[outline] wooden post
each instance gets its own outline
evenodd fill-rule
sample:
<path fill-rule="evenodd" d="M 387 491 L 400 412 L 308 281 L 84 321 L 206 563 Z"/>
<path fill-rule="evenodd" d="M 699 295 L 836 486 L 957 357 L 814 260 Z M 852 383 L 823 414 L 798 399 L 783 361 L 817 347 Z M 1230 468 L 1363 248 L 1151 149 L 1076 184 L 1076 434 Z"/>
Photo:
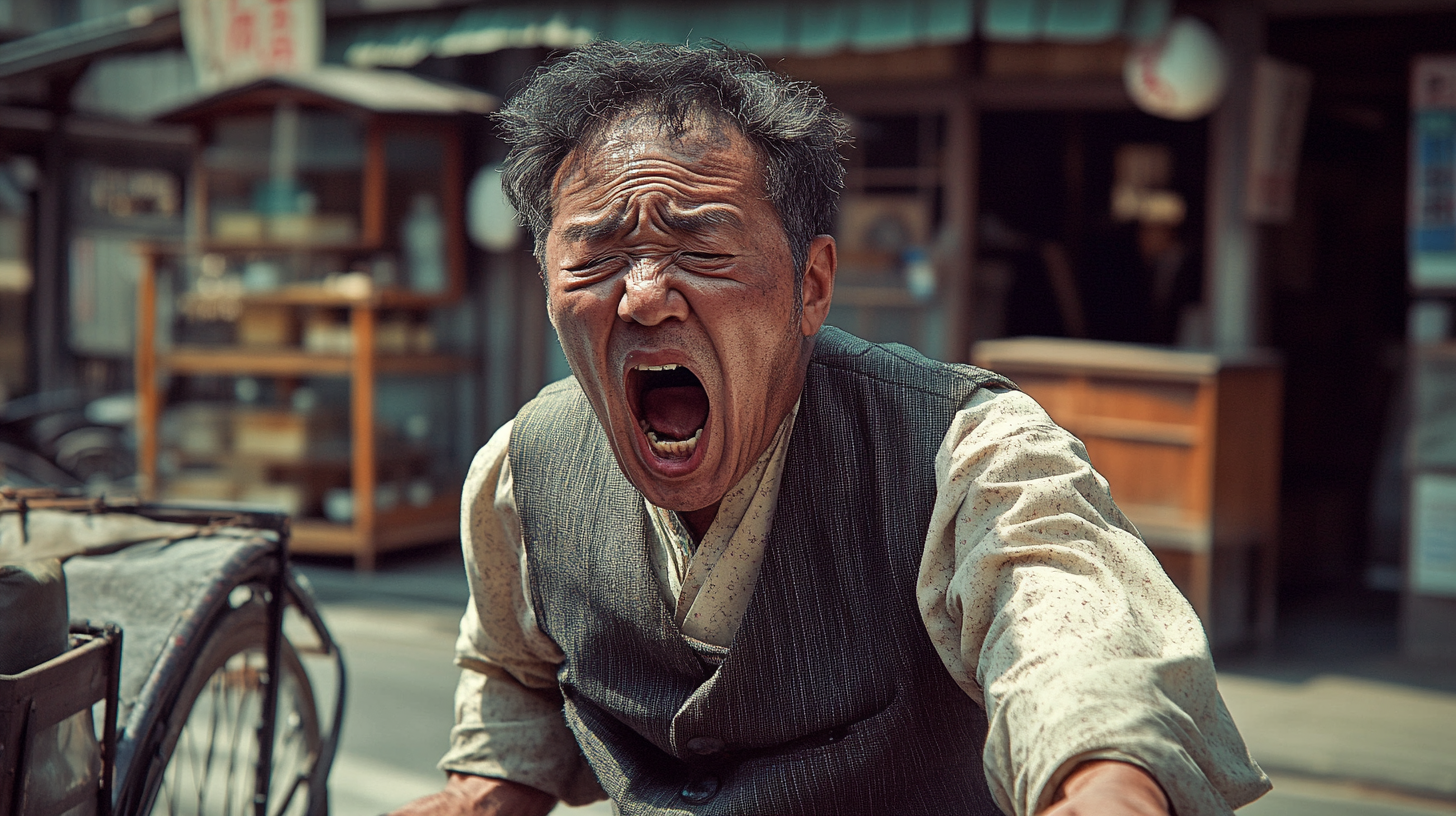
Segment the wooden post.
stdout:
<path fill-rule="evenodd" d="M 75 383 L 74 359 L 69 350 L 68 265 L 70 156 L 66 127 L 70 112 L 69 99 L 80 73 L 74 72 L 50 79 L 51 126 L 43 147 L 41 182 L 36 210 L 36 264 L 32 297 L 32 334 L 34 341 L 34 382 L 39 393 L 58 391 Z"/>
<path fill-rule="evenodd" d="M 1191 553 L 1188 600 L 1204 623 L 1211 644 L 1216 639 L 1214 609 L 1213 564 L 1219 543 L 1215 502 L 1215 469 L 1220 463 L 1215 459 L 1220 433 L 1220 421 L 1228 421 L 1218 413 L 1220 381 L 1219 372 L 1198 377 L 1193 412 L 1195 440 L 1190 452 L 1184 498 L 1186 513 L 1209 527 L 1210 531 L 1204 547 Z"/>
<path fill-rule="evenodd" d="M 445 257 L 448 279 L 444 296 L 451 302 L 459 302 L 465 291 L 465 228 L 463 176 L 463 158 L 461 154 L 461 141 L 458 128 L 452 126 L 439 128 L 438 132 L 443 143 L 442 165 L 441 212 L 446 226 Z"/>
<path fill-rule="evenodd" d="M 944 302 L 947 306 L 945 355 L 951 362 L 969 362 L 971 355 L 971 345 L 979 335 L 978 327 L 972 325 L 976 309 L 975 277 L 978 240 L 976 225 L 978 212 L 979 114 L 964 92 L 951 101 L 946 110 L 947 120 L 945 154 L 946 206 L 945 221 L 958 232 L 960 239 L 956 254 L 958 258 L 949 266 L 944 284 Z"/>
<path fill-rule="evenodd" d="M 1205 300 L 1213 347 L 1224 353 L 1239 353 L 1257 345 L 1258 229 L 1245 215 L 1245 195 L 1254 62 L 1263 48 L 1265 23 L 1262 9 L 1247 0 L 1233 0 L 1218 5 L 1218 30 L 1228 54 L 1228 89 L 1226 98 L 1211 118 L 1207 202 Z"/>
<path fill-rule="evenodd" d="M 156 353 L 156 249 L 145 247 L 140 250 L 141 258 L 137 288 L 137 329 L 134 370 L 137 411 L 136 421 L 137 444 L 137 489 L 142 499 L 155 500 L 157 489 L 158 432 L 160 417 L 160 392 L 157 378 Z"/>
<path fill-rule="evenodd" d="M 374 540 L 375 524 L 376 455 L 374 434 L 375 368 L 376 363 L 374 349 L 376 311 L 370 303 L 358 303 L 351 308 L 351 325 L 353 341 L 351 391 L 352 482 L 354 512 L 353 527 L 355 536 L 356 568 L 363 571 L 373 571 L 375 564 Z"/>
<path fill-rule="evenodd" d="M 361 244 L 376 249 L 383 244 L 387 172 L 384 142 L 384 125 L 373 119 L 366 127 L 365 150 L 361 192 L 362 202 Z"/>

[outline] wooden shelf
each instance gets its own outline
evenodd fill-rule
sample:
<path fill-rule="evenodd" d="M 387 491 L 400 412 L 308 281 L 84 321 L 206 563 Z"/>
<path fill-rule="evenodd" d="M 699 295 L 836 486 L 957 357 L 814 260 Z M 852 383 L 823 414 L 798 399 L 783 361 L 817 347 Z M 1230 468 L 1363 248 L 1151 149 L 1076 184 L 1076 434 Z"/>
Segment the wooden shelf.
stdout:
<path fill-rule="evenodd" d="M 200 244 L 199 249 L 203 252 L 271 254 L 304 253 L 343 253 L 352 254 L 378 251 L 380 247 L 372 243 L 354 242 L 257 241 L 249 240 L 232 241 L 214 238 L 208 238 Z"/>
<path fill-rule="evenodd" d="M 1410 346 L 1413 356 L 1419 358 L 1437 360 L 1448 360 L 1456 358 L 1456 341 L 1445 340 L 1435 343 L 1414 344 Z"/>
<path fill-rule="evenodd" d="M 326 455 L 301 458 L 274 457 L 226 452 L 213 455 L 177 452 L 178 460 L 186 466 L 253 468 L 267 468 L 285 472 L 308 471 L 347 471 L 354 465 L 346 450 L 342 455 Z M 385 447 L 376 457 L 376 466 L 381 471 L 417 465 L 429 459 L 429 452 L 411 448 L 400 449 Z"/>
<path fill-rule="evenodd" d="M 213 348 L 207 347 L 177 346 L 171 352 L 157 355 L 158 366 L 173 373 L 188 374 L 249 375 L 296 377 L 316 375 L 329 376 L 349 376 L 354 364 L 354 355 L 312 353 L 295 349 L 252 349 L 232 347 Z M 401 373 L 430 375 L 456 373 L 466 370 L 471 362 L 467 357 L 445 354 L 376 354 L 373 359 L 376 370 L 381 373 Z"/>
<path fill-rule="evenodd" d="M 1258 349 L 1236 355 L 1115 342 L 1043 337 L 1022 337 L 977 342 L 975 353 L 979 365 L 999 371 L 1001 366 L 1013 366 L 1017 369 L 1059 374 L 1071 371 L 1084 375 L 1198 382 L 1221 371 L 1236 368 L 1264 369 L 1278 366 L 1280 361 L 1276 354 L 1268 350 Z"/>
<path fill-rule="evenodd" d="M 1199 442 L 1199 429 L 1189 424 L 1113 417 L 1082 415 L 1065 427 L 1080 438 L 1086 439 L 1091 437 L 1152 444 L 1191 447 Z"/>
<path fill-rule="evenodd" d="M 1205 555 L 1209 553 L 1214 543 L 1210 526 L 1202 518 L 1192 517 L 1179 509 L 1155 505 L 1120 503 L 1119 507 L 1137 528 L 1150 548 L 1155 550 L 1164 549 Z"/>
<path fill-rule="evenodd" d="M 358 556 L 364 545 L 369 544 L 375 553 L 404 548 L 418 544 L 457 539 L 459 532 L 459 497 L 452 495 L 440 497 L 425 507 L 403 506 L 377 515 L 371 528 L 361 529 L 359 524 L 342 524 L 314 518 L 297 519 L 292 526 L 290 549 L 294 552 L 305 554 Z"/>
<path fill-rule="evenodd" d="M 363 307 L 421 309 L 434 308 L 455 302 L 457 298 L 450 293 L 422 293 L 401 289 L 379 289 L 360 296 L 321 286 L 296 285 L 268 292 L 257 292 L 247 293 L 242 296 L 242 304 L 249 305 L 307 306 L 342 308 Z"/>

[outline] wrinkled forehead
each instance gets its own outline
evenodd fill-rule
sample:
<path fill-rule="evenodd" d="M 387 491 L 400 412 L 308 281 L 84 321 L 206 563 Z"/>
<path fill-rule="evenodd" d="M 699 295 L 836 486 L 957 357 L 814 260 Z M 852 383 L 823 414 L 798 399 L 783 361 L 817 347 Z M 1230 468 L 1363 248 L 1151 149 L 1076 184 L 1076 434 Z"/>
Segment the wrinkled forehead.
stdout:
<path fill-rule="evenodd" d="M 619 145 L 650 145 L 691 162 L 703 160 L 716 150 L 745 153 L 755 158 L 755 175 L 760 192 L 767 189 L 764 177 L 764 164 L 761 152 L 743 133 L 737 124 L 723 114 L 703 109 L 695 109 L 680 116 L 671 116 L 645 108 L 640 108 L 621 113 L 586 134 L 580 143 L 566 155 L 553 177 L 552 198 L 559 196 L 564 182 L 580 173 L 591 173 L 595 162 L 588 160 L 597 157 Z"/>

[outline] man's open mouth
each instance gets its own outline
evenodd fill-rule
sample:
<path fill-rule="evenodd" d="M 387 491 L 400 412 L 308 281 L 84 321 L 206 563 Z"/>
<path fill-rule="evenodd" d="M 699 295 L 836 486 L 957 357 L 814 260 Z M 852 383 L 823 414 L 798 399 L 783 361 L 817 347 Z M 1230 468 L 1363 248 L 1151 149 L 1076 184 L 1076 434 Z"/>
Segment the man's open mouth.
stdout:
<path fill-rule="evenodd" d="M 700 381 L 687 367 L 675 364 L 637 366 L 629 370 L 626 385 L 636 419 L 655 455 L 663 459 L 686 460 L 692 456 L 702 435 L 709 412 L 709 399 Z"/>

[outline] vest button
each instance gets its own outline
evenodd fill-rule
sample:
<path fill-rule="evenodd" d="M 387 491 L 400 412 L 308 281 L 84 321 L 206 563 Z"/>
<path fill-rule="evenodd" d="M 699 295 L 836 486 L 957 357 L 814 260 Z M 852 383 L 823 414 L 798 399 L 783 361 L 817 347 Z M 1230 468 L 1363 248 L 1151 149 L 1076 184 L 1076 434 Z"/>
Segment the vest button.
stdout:
<path fill-rule="evenodd" d="M 722 752 L 726 747 L 724 741 L 718 737 L 708 736 L 696 736 L 687 741 L 687 748 L 694 753 L 705 756 Z"/>
<path fill-rule="evenodd" d="M 681 792 L 681 797 L 690 804 L 704 804 L 713 798 L 719 790 L 720 783 L 717 777 L 709 775 L 696 778 L 688 783 Z"/>

